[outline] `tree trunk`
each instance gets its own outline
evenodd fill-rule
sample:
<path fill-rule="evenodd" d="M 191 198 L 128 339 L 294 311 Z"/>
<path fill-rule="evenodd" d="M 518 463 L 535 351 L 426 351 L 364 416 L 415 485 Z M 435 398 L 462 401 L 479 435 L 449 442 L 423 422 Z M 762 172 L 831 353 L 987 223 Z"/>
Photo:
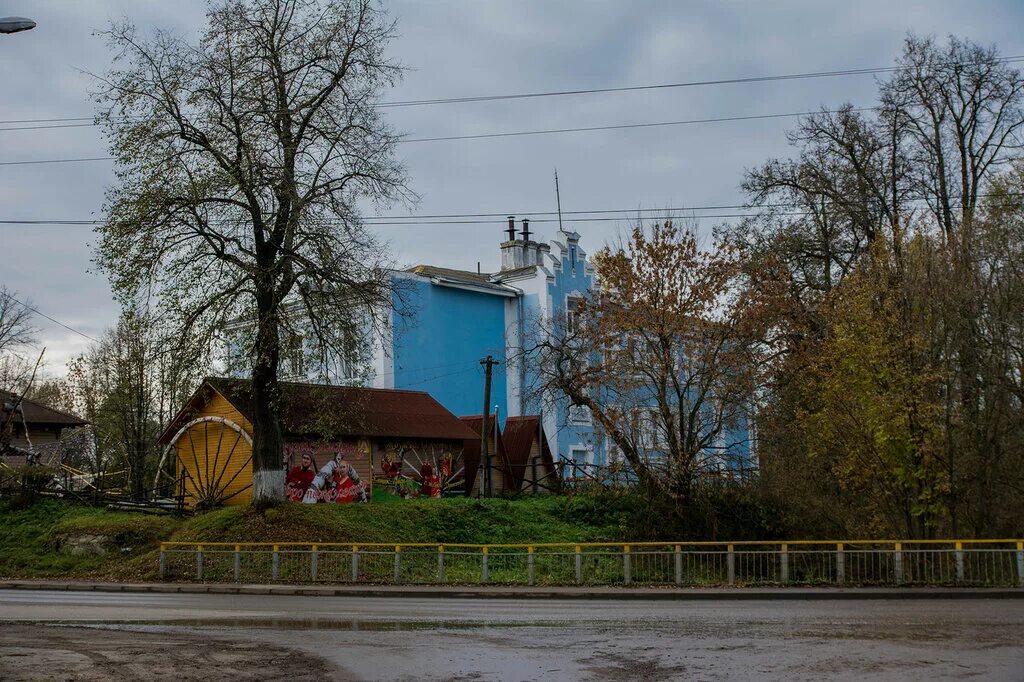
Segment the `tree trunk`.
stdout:
<path fill-rule="evenodd" d="M 279 328 L 277 311 L 271 294 L 259 293 L 257 297 L 258 316 L 252 377 L 253 405 L 253 449 L 252 458 L 253 476 L 252 505 L 258 507 L 266 507 L 284 499 L 285 472 L 283 466 L 283 440 L 279 414 L 280 389 L 278 383 L 279 349 Z"/>

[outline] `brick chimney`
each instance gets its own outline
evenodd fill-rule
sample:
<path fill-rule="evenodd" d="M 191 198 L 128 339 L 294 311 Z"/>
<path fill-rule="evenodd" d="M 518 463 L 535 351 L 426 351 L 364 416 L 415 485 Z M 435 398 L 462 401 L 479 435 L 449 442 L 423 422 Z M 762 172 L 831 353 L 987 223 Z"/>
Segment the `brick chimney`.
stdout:
<path fill-rule="evenodd" d="M 511 270 L 523 267 L 524 263 L 524 253 L 525 241 L 516 237 L 515 220 L 515 216 L 508 216 L 508 226 L 505 230 L 507 233 L 507 239 L 501 245 L 501 270 Z"/>

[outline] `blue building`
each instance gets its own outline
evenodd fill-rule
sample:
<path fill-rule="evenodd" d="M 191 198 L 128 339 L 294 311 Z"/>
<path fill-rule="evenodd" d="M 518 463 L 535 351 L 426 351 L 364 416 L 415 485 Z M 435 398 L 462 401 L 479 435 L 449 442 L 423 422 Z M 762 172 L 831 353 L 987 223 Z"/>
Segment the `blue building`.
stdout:
<path fill-rule="evenodd" d="M 496 409 L 501 425 L 509 416 L 540 415 L 550 450 L 559 457 L 600 464 L 606 460 L 587 410 L 569 407 L 567 399 L 536 394 L 535 375 L 519 354 L 543 321 L 572 313 L 574 301 L 585 296 L 594 285 L 593 272 L 579 243 L 580 234 L 561 230 L 550 243 L 534 241 L 526 219 L 519 234 L 510 218 L 506 241 L 501 244 L 501 270 L 491 274 L 420 265 L 394 275 L 396 285 L 390 333 L 374 354 L 370 376 L 374 387 L 425 390 L 456 415 L 481 414 L 483 408 L 484 372 L 479 360 L 491 355 L 499 364 L 493 368 L 490 412 Z"/>
<path fill-rule="evenodd" d="M 557 459 L 605 466 L 619 451 L 602 437 L 586 408 L 570 405 L 567 397 L 538 391 L 538 372 L 521 352 L 556 319 L 571 327 L 577 304 L 596 287 L 595 277 L 577 232 L 560 229 L 550 242 L 533 241 L 528 220 L 523 220 L 519 232 L 510 217 L 505 241 L 501 245 L 501 268 L 495 274 L 422 265 L 393 273 L 392 304 L 384 336 L 367 334 L 368 345 L 361 362 L 340 361 L 322 378 L 334 383 L 364 384 L 379 388 L 425 390 L 451 412 L 462 417 L 484 413 L 484 371 L 480 360 L 490 355 L 498 364 L 493 368 L 489 412 L 496 412 L 502 429 L 507 418 L 538 414 L 551 453 Z M 714 448 L 716 460 L 726 469 L 749 469 L 753 456 L 748 422 L 745 418 L 723 430 Z M 289 380 L 313 380 L 302 338 L 292 335 L 284 344 L 282 373 Z M 653 459 L 660 458 L 658 438 L 653 432 L 645 449 Z M 642 421 L 647 410 L 641 399 L 637 417 Z"/>

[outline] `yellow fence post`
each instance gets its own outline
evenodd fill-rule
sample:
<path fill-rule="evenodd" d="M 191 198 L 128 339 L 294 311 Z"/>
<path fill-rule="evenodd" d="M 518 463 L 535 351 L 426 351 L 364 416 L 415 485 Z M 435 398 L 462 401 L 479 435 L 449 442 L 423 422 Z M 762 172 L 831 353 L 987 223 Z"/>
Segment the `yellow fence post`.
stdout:
<path fill-rule="evenodd" d="M 534 571 L 534 547 L 529 545 L 527 549 L 528 551 L 527 559 L 528 565 L 528 585 L 534 585 L 535 574 Z"/>
<path fill-rule="evenodd" d="M 780 553 L 780 582 L 784 584 L 789 583 L 789 567 L 788 544 L 782 542 Z"/>
<path fill-rule="evenodd" d="M 682 567 L 683 569 L 681 546 L 682 545 L 676 544 L 674 548 L 675 578 L 675 583 L 678 585 L 682 585 L 683 575 Z"/>
<path fill-rule="evenodd" d="M 836 548 L 836 581 L 838 585 L 842 585 L 845 581 L 845 556 L 843 543 L 837 543 Z"/>
<path fill-rule="evenodd" d="M 632 579 L 631 552 L 630 545 L 623 545 L 623 568 L 624 584 L 628 585 L 631 584 Z"/>
<path fill-rule="evenodd" d="M 894 581 L 896 585 L 900 585 L 904 582 L 902 543 L 896 542 L 898 543 L 894 543 L 893 565 L 894 571 Z"/>
<path fill-rule="evenodd" d="M 963 583 L 965 578 L 963 544 L 959 541 L 955 541 L 955 580 L 957 584 Z"/>
<path fill-rule="evenodd" d="M 272 549 L 272 580 L 278 580 L 279 576 L 279 546 L 275 544 Z"/>
<path fill-rule="evenodd" d="M 357 545 L 352 545 L 351 556 L 351 581 L 354 582 L 358 581 L 359 569 L 359 554 Z"/>
<path fill-rule="evenodd" d="M 481 550 L 482 555 L 481 574 L 481 582 L 485 583 L 489 582 L 489 551 L 488 546 L 484 545 Z"/>
<path fill-rule="evenodd" d="M 580 545 L 576 545 L 574 558 L 575 564 L 575 580 L 577 584 L 582 583 L 582 548 Z"/>
<path fill-rule="evenodd" d="M 437 579 L 439 583 L 443 583 L 445 579 L 444 549 L 444 545 L 438 545 L 437 552 L 438 552 L 437 561 Z"/>
<path fill-rule="evenodd" d="M 1016 545 L 1016 559 L 1018 580 L 1018 584 L 1020 587 L 1024 587 L 1024 542 L 1019 541 Z"/>
<path fill-rule="evenodd" d="M 728 585 L 732 586 L 735 585 L 735 558 L 734 545 L 728 543 L 727 548 L 727 579 Z"/>
<path fill-rule="evenodd" d="M 394 552 L 394 565 L 393 570 L 394 582 L 398 583 L 401 579 L 401 546 L 396 544 Z"/>
<path fill-rule="evenodd" d="M 240 582 L 241 565 L 240 558 L 240 545 L 236 544 L 234 548 L 233 559 L 233 575 L 236 583 Z"/>
<path fill-rule="evenodd" d="M 198 546 L 197 544 L 196 563 L 196 576 L 198 581 L 203 581 L 203 547 L 200 543 Z"/>
<path fill-rule="evenodd" d="M 310 566 L 311 581 L 316 582 L 318 575 L 318 545 L 314 543 L 311 547 Z"/>
<path fill-rule="evenodd" d="M 159 563 L 159 577 L 162 581 L 166 576 L 166 551 L 165 544 L 161 542 L 160 546 Z"/>

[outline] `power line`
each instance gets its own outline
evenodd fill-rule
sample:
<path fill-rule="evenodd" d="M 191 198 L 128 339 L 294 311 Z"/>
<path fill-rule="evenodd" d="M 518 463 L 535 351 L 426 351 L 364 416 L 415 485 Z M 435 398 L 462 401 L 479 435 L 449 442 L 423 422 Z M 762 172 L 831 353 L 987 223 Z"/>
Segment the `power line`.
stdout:
<path fill-rule="evenodd" d="M 800 202 L 776 202 L 759 204 L 721 204 L 647 208 L 603 209 L 562 211 L 562 215 L 572 215 L 574 222 L 598 222 L 630 219 L 653 213 L 649 218 L 717 218 L 756 217 L 769 213 L 771 209 L 800 207 Z M 507 211 L 494 213 L 464 213 L 376 216 L 368 216 L 362 220 L 366 226 L 382 225 L 386 226 L 448 224 L 504 224 L 508 216 L 521 216 L 530 218 L 532 223 L 557 222 L 557 219 L 536 219 L 531 216 L 556 216 L 558 211 Z M 0 219 L 0 225 L 96 226 L 106 224 L 106 220 L 96 219 Z M 1024 197 L 1024 192 L 981 192 L 976 197 L 980 199 L 992 196 L 1015 197 Z M 687 212 L 700 211 L 719 211 L 724 210 L 741 210 L 746 212 L 693 215 Z M 810 211 L 784 211 L 773 214 L 782 216 L 809 215 Z M 930 198 L 920 197 L 903 197 L 902 202 L 927 202 Z M 326 220 L 317 222 L 324 225 L 344 224 L 336 220 Z M 1017 204 L 1001 204 L 1001 206 L 1010 207 Z M 954 202 L 953 206 L 959 206 L 960 202 Z M 621 214 L 609 218 L 609 214 Z M 488 218 L 492 220 L 468 220 Z"/>
<path fill-rule="evenodd" d="M 0 166 L 28 165 L 62 163 L 84 162 L 99 161 L 110 161 L 115 157 L 106 157 L 71 158 L 59 159 L 37 160 L 29 160 L 9 162 L 0 162 Z"/>
<path fill-rule="evenodd" d="M 386 221 L 363 220 L 363 224 L 368 227 L 387 226 L 462 225 L 500 225 L 505 223 L 501 220 L 471 219 L 467 220 L 450 219 L 446 220 Z M 80 221 L 14 220 L 0 220 L 0 225 L 65 226 L 90 226 L 103 225 L 107 222 L 100 220 Z M 755 217 L 761 213 L 728 213 L 724 214 L 681 215 L 670 214 L 650 216 L 657 219 L 704 219 L 713 218 L 717 219 Z M 590 218 L 582 217 L 572 219 L 576 223 L 588 223 L 630 220 L 633 216 L 624 215 L 620 216 Z M 539 224 L 558 223 L 557 218 L 545 218 L 541 219 L 530 219 L 530 224 Z M 325 226 L 343 225 L 346 224 L 338 221 L 320 221 L 312 223 Z M 798 212 L 778 213 L 774 215 L 808 215 L 807 210 Z"/>
<path fill-rule="evenodd" d="M 482 96 L 385 102 L 377 105 L 381 107 L 401 107 L 474 102 L 579 95 L 588 94 L 625 92 L 693 87 L 808 79 L 828 77 L 875 74 L 896 72 L 905 67 L 889 66 L 814 72 L 695 81 L 661 84 L 604 88 L 582 89 Z M 998 58 L 997 62 L 1012 63 L 1024 60 L 1024 54 Z M 949 63 L 948 65 L 968 66 L 973 63 Z"/>
<path fill-rule="evenodd" d="M 466 135 L 402 139 L 399 143 L 413 143 L 511 137 L 611 130 L 631 129 L 729 122 L 790 118 L 815 114 L 830 114 L 839 113 L 838 111 L 822 110 L 745 116 L 723 117 L 660 122 L 567 128 Z M 33 160 L 0 162 L 0 166 L 101 161 L 114 160 L 113 156 L 101 157 L 72 158 L 45 160 Z M 850 110 L 857 112 L 874 110 L 876 107 L 865 107 Z"/>
<path fill-rule="evenodd" d="M 696 119 L 661 122 L 597 126 L 496 133 L 407 139 L 401 142 L 410 143 L 478 139 L 583 132 L 644 128 L 728 122 L 759 120 L 786 118 L 810 115 L 817 113 L 825 114 L 840 113 L 836 111 L 804 111 L 787 113 Z M 874 110 L 874 107 L 851 109 L 856 112 Z"/>
<path fill-rule="evenodd" d="M 29 310 L 54 323 L 72 332 L 92 341 L 99 343 L 99 340 L 91 336 L 69 326 L 47 315 L 30 305 L 17 299 L 8 293 L 6 292 L 0 292 L 9 299 Z"/>
<path fill-rule="evenodd" d="M 472 372 L 478 371 L 476 367 L 470 367 L 467 369 L 461 370 L 444 374 L 438 375 L 414 382 L 407 383 L 403 384 L 403 389 L 413 386 L 416 386 L 431 382 L 435 380 L 452 376 L 460 375 Z"/>
<path fill-rule="evenodd" d="M 900 66 L 843 69 L 824 71 L 717 79 L 604 88 L 574 89 L 503 94 L 381 102 L 375 105 L 380 108 L 401 107 L 523 99 L 640 91 L 768 82 L 889 73 L 901 70 Z M 92 117 L 60 117 L 55 118 L 17 119 L 0 121 L 0 125 L 31 123 L 89 122 L 77 124 L 83 126 L 98 125 Z M 1013 63 L 1024 61 L 1024 55 L 1013 55 L 993 60 L 1002 63 Z M 970 66 L 972 62 L 955 62 L 941 65 L 953 65 Z"/>
<path fill-rule="evenodd" d="M 77 123 L 75 124 L 39 125 L 29 126 L 10 127 L 0 128 L 0 132 L 32 130 L 43 130 L 67 128 L 94 127 L 98 124 L 92 123 Z"/>

